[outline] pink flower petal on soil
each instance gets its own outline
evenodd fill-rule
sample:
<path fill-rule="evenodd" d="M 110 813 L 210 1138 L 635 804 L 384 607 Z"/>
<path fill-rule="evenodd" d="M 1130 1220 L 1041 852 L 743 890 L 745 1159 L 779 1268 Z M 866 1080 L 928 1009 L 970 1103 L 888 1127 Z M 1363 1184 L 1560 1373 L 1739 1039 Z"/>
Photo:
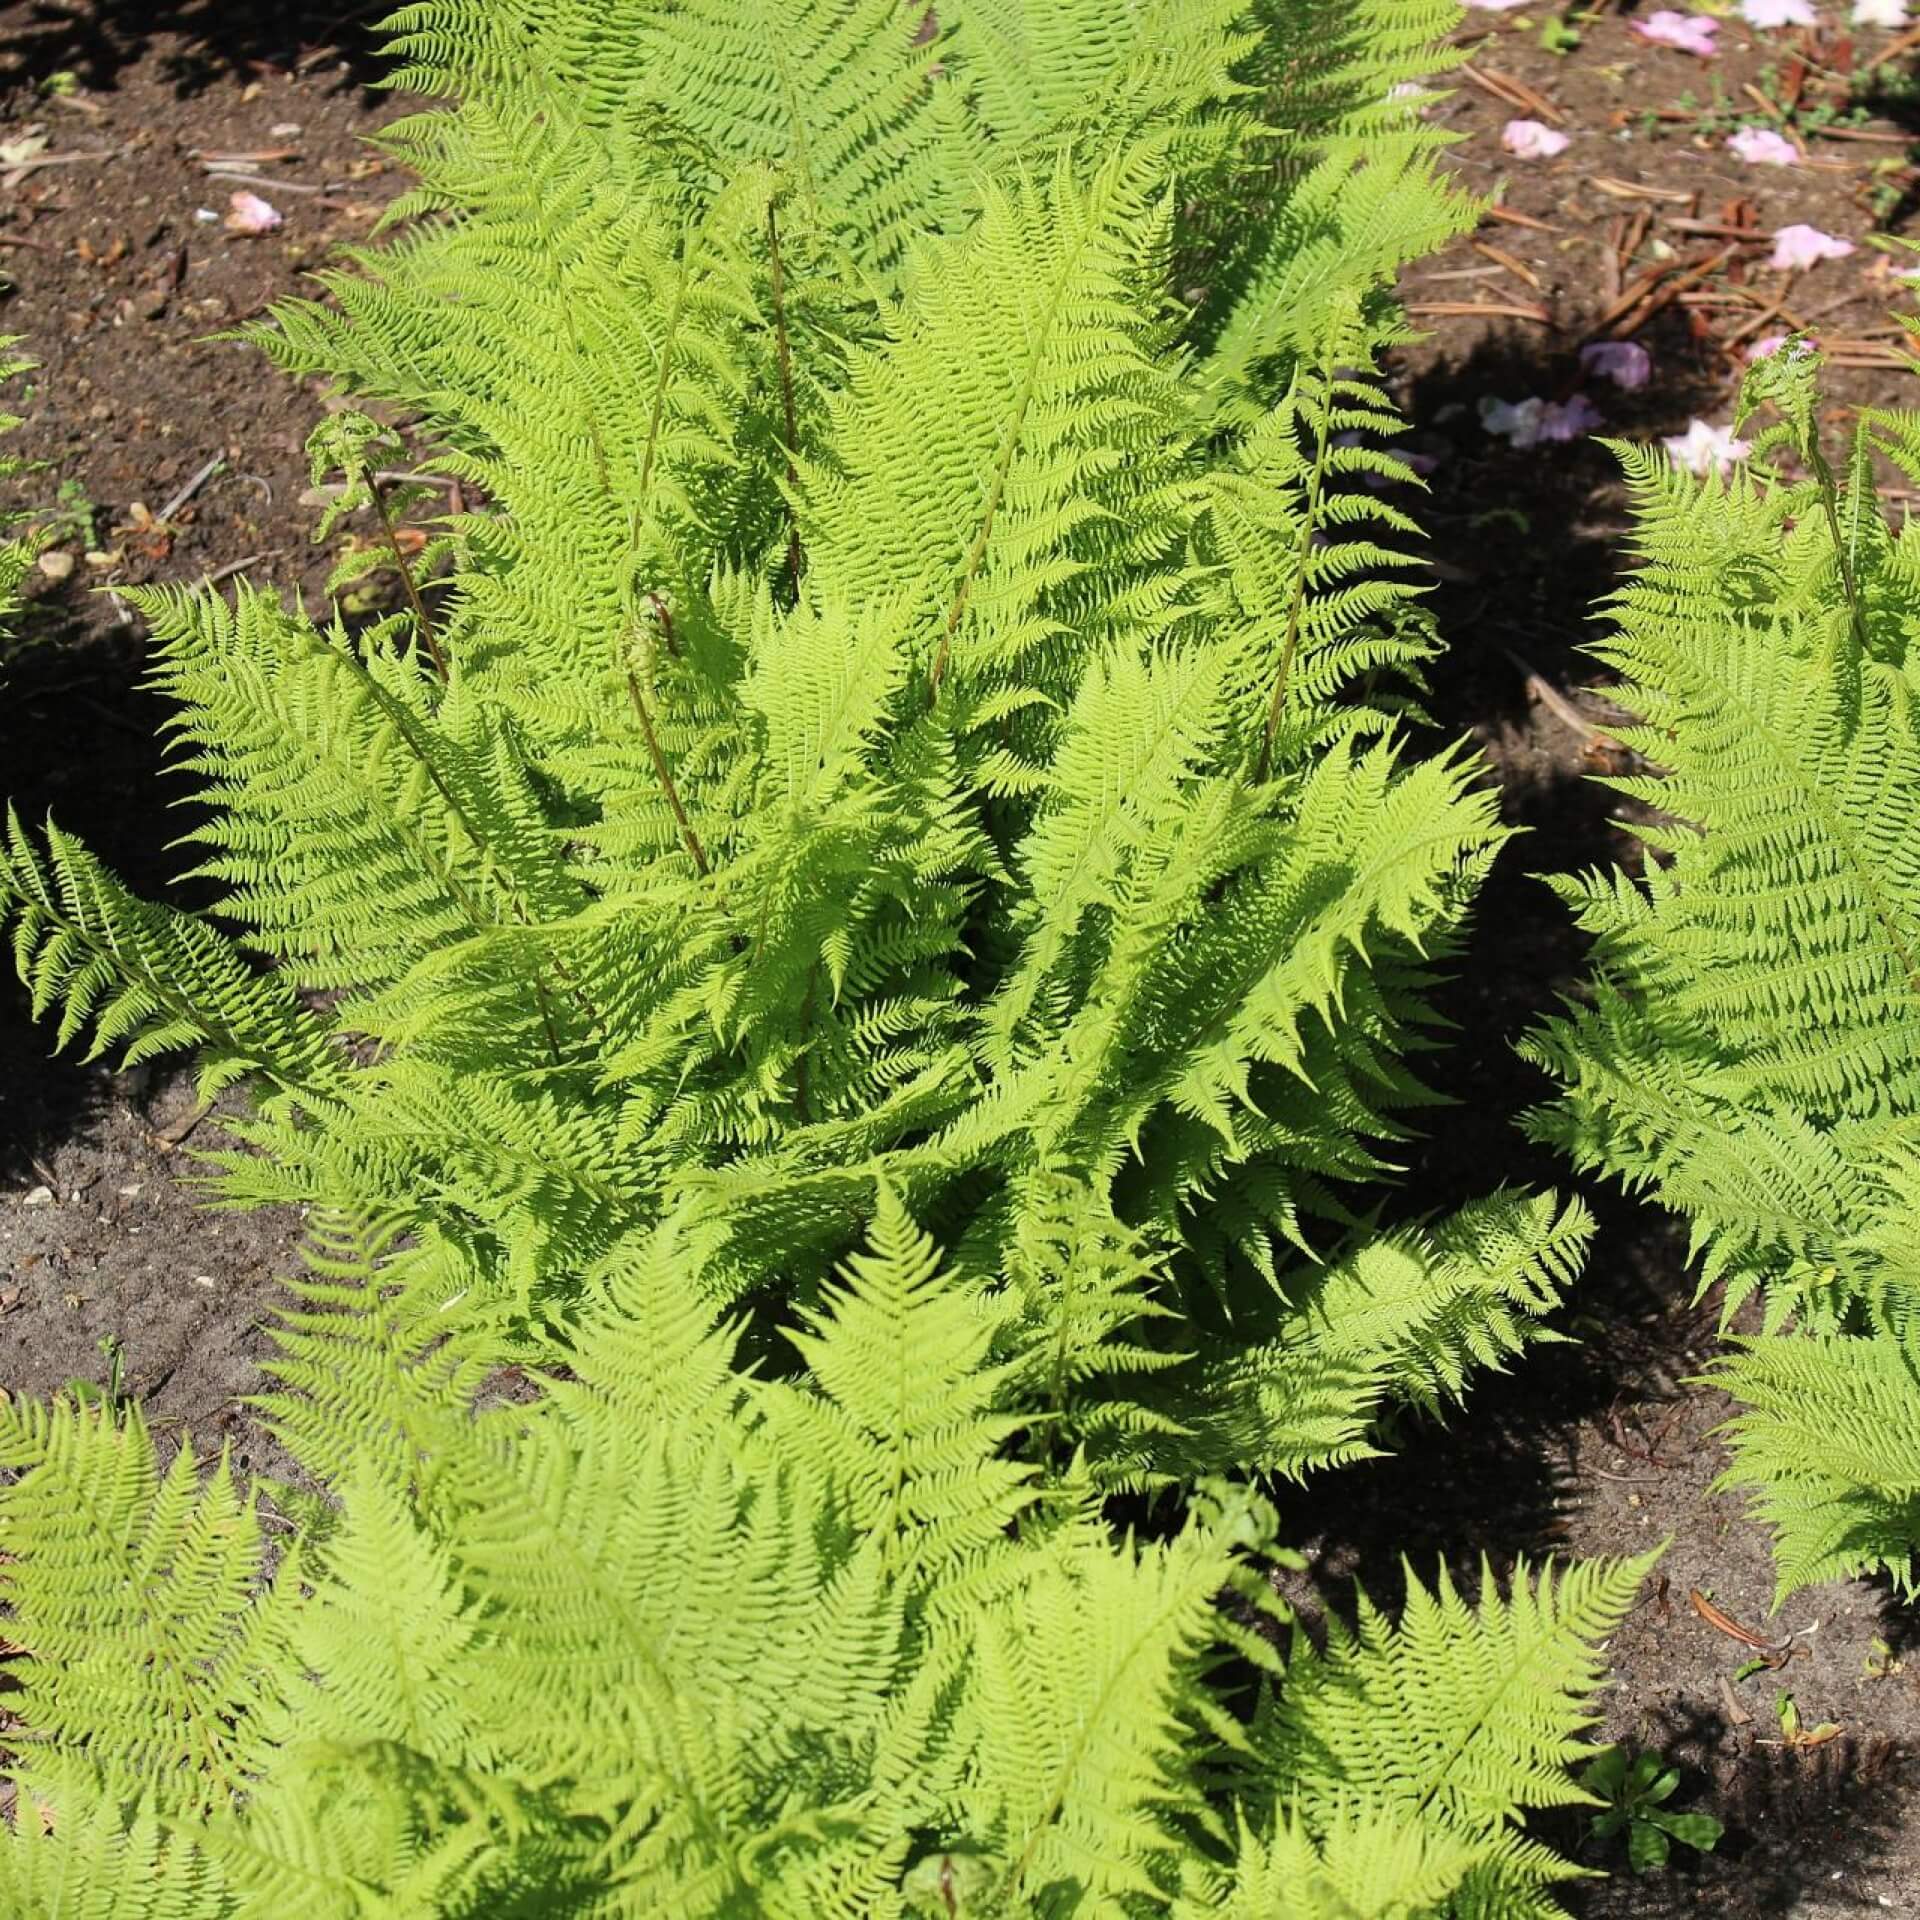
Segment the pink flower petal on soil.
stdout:
<path fill-rule="evenodd" d="M 1796 223 L 1776 231 L 1774 251 L 1768 262 L 1769 266 L 1781 270 L 1810 268 L 1822 261 L 1847 257 L 1856 250 L 1853 242 L 1804 223 Z"/>
<path fill-rule="evenodd" d="M 1492 436 L 1504 438 L 1515 448 L 1530 448 L 1539 442 L 1541 416 L 1547 403 L 1538 397 L 1531 397 L 1516 403 L 1508 403 L 1491 396 L 1483 396 L 1478 403 L 1478 412 L 1484 429 Z"/>
<path fill-rule="evenodd" d="M 1581 348 L 1579 357 L 1582 370 L 1611 382 L 1624 390 L 1635 390 L 1647 384 L 1651 374 L 1651 357 L 1643 346 L 1631 341 L 1590 342 Z"/>
<path fill-rule="evenodd" d="M 1576 393 L 1563 403 L 1550 403 L 1542 412 L 1539 434 L 1541 441 L 1568 442 L 1581 437 L 1605 425 L 1604 418 L 1584 394 Z"/>
<path fill-rule="evenodd" d="M 1489 434 L 1506 439 L 1515 449 L 1526 450 L 1543 443 L 1571 441 L 1604 424 L 1602 417 L 1584 395 L 1576 394 L 1564 403 L 1547 401 L 1535 395 L 1512 404 L 1487 395 L 1480 399 L 1478 409 L 1482 424 Z"/>
<path fill-rule="evenodd" d="M 1527 0 L 1464 0 L 1464 4 L 1471 9 L 1492 12 L 1502 12 L 1511 10 L 1527 3 Z"/>
<path fill-rule="evenodd" d="M 1720 23 L 1709 16 L 1683 14 L 1668 8 L 1654 11 L 1645 20 L 1635 19 L 1629 23 L 1631 30 L 1640 37 L 1654 44 L 1668 47 L 1704 58 L 1712 58 L 1716 54 L 1715 36 Z"/>
<path fill-rule="evenodd" d="M 1754 340 L 1745 351 L 1748 362 L 1769 357 L 1786 345 L 1793 336 L 1783 331 L 1764 335 Z"/>
<path fill-rule="evenodd" d="M 1800 164 L 1801 155 L 1794 143 L 1775 130 L 1747 126 L 1738 130 L 1727 139 L 1726 146 L 1740 160 L 1746 163 L 1790 167 Z"/>
<path fill-rule="evenodd" d="M 1715 471 L 1723 473 L 1750 452 L 1750 443 L 1735 439 L 1731 427 L 1719 428 L 1695 417 L 1684 435 L 1666 436 L 1663 443 L 1676 465 L 1701 477 Z"/>
<path fill-rule="evenodd" d="M 1742 0 L 1740 11 L 1742 19 L 1756 28 L 1768 29 L 1789 26 L 1812 26 L 1817 24 L 1817 16 L 1809 0 Z"/>
<path fill-rule="evenodd" d="M 1501 136 L 1501 146 L 1510 154 L 1523 159 L 1549 159 L 1565 151 L 1570 144 L 1570 136 L 1535 120 L 1519 118 L 1506 123 Z"/>
<path fill-rule="evenodd" d="M 269 203 L 251 192 L 240 190 L 230 194 L 229 209 L 223 224 L 231 231 L 248 234 L 264 234 L 282 226 L 282 214 Z"/>
<path fill-rule="evenodd" d="M 1909 17 L 1906 0 L 1855 0 L 1851 16 L 1852 25 L 1894 30 L 1906 27 Z"/>

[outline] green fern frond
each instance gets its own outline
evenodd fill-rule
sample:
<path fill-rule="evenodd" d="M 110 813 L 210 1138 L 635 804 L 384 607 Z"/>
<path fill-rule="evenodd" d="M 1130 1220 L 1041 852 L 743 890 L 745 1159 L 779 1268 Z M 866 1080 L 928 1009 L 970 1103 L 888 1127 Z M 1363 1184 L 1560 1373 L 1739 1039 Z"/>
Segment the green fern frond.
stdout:
<path fill-rule="evenodd" d="M 1920 720 L 1911 648 L 1919 535 L 1886 519 L 1873 486 L 1875 451 L 1913 450 L 1911 418 L 1864 415 L 1837 466 L 1821 444 L 1819 356 L 1798 342 L 1748 381 L 1741 416 L 1775 410 L 1752 437 L 1752 463 L 1698 483 L 1648 453 L 1621 449 L 1635 506 L 1640 567 L 1611 601 L 1614 629 L 1593 651 L 1623 676 L 1618 696 L 1635 718 L 1619 737 L 1661 771 L 1611 782 L 1657 817 L 1632 829 L 1653 854 L 1644 882 L 1601 874 L 1558 887 L 1595 940 L 1591 995 L 1532 1035 L 1525 1051 L 1567 1090 L 1529 1123 L 1583 1164 L 1643 1188 L 1687 1218 L 1705 1285 L 1723 1282 L 1726 1316 L 1759 1288 L 1767 1337 L 1744 1345 L 1716 1374 L 1749 1407 L 1732 1421 L 1737 1459 L 1728 1484 L 1754 1487 L 1779 1540 L 1782 1590 L 1881 1564 L 1910 1579 L 1913 1525 L 1898 1463 L 1864 1437 L 1911 1389 L 1901 1357 L 1913 1299 L 1906 1198 L 1920 1099 Z"/>
<path fill-rule="evenodd" d="M 1183 425 L 1177 383 L 1159 355 L 1167 334 L 1146 291 L 1165 237 L 1132 157 L 1122 155 L 1081 188 L 1063 158 L 1045 185 L 991 186 L 978 222 L 963 236 L 924 251 L 887 345 L 855 355 L 848 387 L 831 408 L 839 468 L 803 461 L 802 539 L 825 591 L 852 604 L 914 590 L 926 628 L 920 658 L 936 690 L 951 669 L 960 684 L 1004 674 L 1068 623 L 1085 632 L 1122 615 L 1121 591 L 1164 554 L 1178 524 L 1163 501 L 1175 478 Z"/>
<path fill-rule="evenodd" d="M 1229 1920 L 1375 1920 L 1431 1920 L 1456 1911 L 1498 1860 L 1499 1843 L 1416 1824 L 1401 1826 L 1381 1817 L 1357 1814 L 1316 1834 L 1293 1814 L 1282 1813 L 1269 1836 L 1242 1835 L 1233 1874 L 1202 1895 L 1174 1907 L 1175 1920 L 1195 1920 L 1217 1915 Z"/>
<path fill-rule="evenodd" d="M 10 1562 L 0 1588 L 30 1659 L 22 1671 L 21 1704 L 39 1742 L 143 1780 L 172 1807 L 208 1805 L 239 1791 L 264 1757 L 259 1706 L 272 1700 L 286 1668 L 286 1615 L 297 1576 L 289 1566 L 284 1592 L 263 1604 L 256 1593 L 266 1555 L 262 1530 L 224 1455 L 203 1487 L 191 1448 L 180 1448 L 163 1474 L 140 1413 L 0 1403 L 0 1465 L 19 1478 L 0 1493 L 0 1538 Z"/>
<path fill-rule="evenodd" d="M 225 1917 L 234 1911 L 225 1877 L 194 1840 L 163 1821 L 154 1791 L 129 1775 L 103 1775 L 80 1755 L 45 1755 L 36 1760 L 35 1785 L 19 1795 L 0 1850 L 0 1909 L 55 1920 L 155 1920 L 169 1913 Z"/>
<path fill-rule="evenodd" d="M 630 1398 L 635 1308 L 694 1324 L 668 1239 L 588 1310 L 576 1371 L 520 1405 L 472 1405 L 482 1378 L 392 1311 L 349 1312 L 351 1287 L 378 1281 L 379 1241 L 341 1227 L 331 1315 L 313 1314 L 300 1340 L 344 1379 L 384 1351 L 385 1413 L 406 1447 L 363 1446 L 339 1476 L 340 1520 L 274 1565 L 222 1472 L 200 1491 L 190 1449 L 163 1474 L 141 1427 L 66 1408 L 10 1416 L 0 1530 L 14 1561 L 9 1626 L 33 1653 L 28 1722 L 58 1741 L 17 1743 L 24 1822 L 0 1834 L 0 1886 L 39 1889 L 51 1920 L 92 1915 L 142 1867 L 154 1874 L 153 1920 L 184 1914 L 569 1911 L 719 1917 L 751 1897 L 770 1912 L 889 1920 L 958 1879 L 989 1914 L 1137 1899 L 1180 1913 L 1218 1910 L 1295 1860 L 1331 1898 L 1457 1886 L 1487 1913 L 1533 1914 L 1562 1865 L 1515 1834 L 1520 1809 L 1579 1797 L 1564 1773 L 1603 1637 L 1627 1605 L 1645 1563 L 1528 1579 L 1476 1610 L 1415 1588 L 1401 1628 L 1366 1610 L 1358 1633 L 1283 1663 L 1259 1626 L 1278 1611 L 1263 1567 L 1274 1516 L 1241 1489 L 1201 1488 L 1185 1526 L 1157 1544 L 1112 1538 L 1083 1486 L 1042 1487 L 1006 1456 L 1014 1425 L 989 1409 L 1013 1374 L 989 1354 L 998 1313 L 952 1279 L 899 1205 L 884 1196 L 872 1246 L 803 1336 L 810 1375 L 776 1383 L 736 1372 L 711 1391 L 707 1334 L 678 1339 L 689 1392 L 668 1374 Z M 181 1724 L 225 1745 L 221 1767 L 173 1764 L 142 1788 L 136 1769 L 159 1728 Z M 166 1713 L 181 1685 L 166 1656 L 189 1660 L 186 1699 L 220 1702 L 210 1727 Z M 125 1578 L 126 1554 L 187 1586 L 171 1605 L 168 1582 Z M 1249 1672 L 1268 1696 L 1248 1724 L 1241 1711 Z"/>
<path fill-rule="evenodd" d="M 1736 1399 L 1740 1409 L 1725 1427 L 1735 1459 L 1719 1484 L 1756 1490 L 1755 1511 L 1774 1531 L 1777 1574 L 1775 1605 L 1803 1586 L 1883 1571 L 1910 1597 L 1919 1588 L 1915 1557 L 1920 1554 L 1920 1367 L 1910 1343 L 1888 1334 L 1776 1337 L 1740 1341 L 1709 1375 Z"/>
<path fill-rule="evenodd" d="M 1498 1194 L 1435 1225 L 1364 1241 L 1349 1257 L 1310 1275 L 1263 1316 L 1280 1329 L 1262 1339 L 1257 1309 L 1242 1316 L 1230 1333 L 1198 1337 L 1197 1379 L 1175 1375 L 1157 1404 L 1187 1413 L 1192 1436 L 1165 1449 L 1194 1472 L 1244 1462 L 1287 1477 L 1376 1455 L 1375 1424 L 1398 1402 L 1438 1414 L 1463 1396 L 1470 1369 L 1499 1368 L 1530 1344 L 1559 1337 L 1542 1321 L 1577 1274 L 1592 1234 L 1592 1218 L 1578 1199 L 1561 1204 L 1552 1196 Z"/>
<path fill-rule="evenodd" d="M 84 847 L 49 823 L 44 855 L 34 845 L 11 809 L 0 855 L 0 900 L 11 911 L 14 957 L 38 1014 L 59 1007 L 58 1044 L 66 1045 L 90 1024 L 95 1032 L 90 1058 L 118 1048 L 128 1065 L 170 1051 L 197 1049 L 203 1099 L 245 1075 L 261 1075 L 269 1095 L 316 1107 L 340 1095 L 348 1073 L 320 1021 L 308 1016 L 284 981 L 255 973 L 221 935 L 195 916 L 145 903 L 127 893 Z"/>
<path fill-rule="evenodd" d="M 1296 1635 L 1286 1687 L 1257 1736 L 1258 1750 L 1283 1806 L 1295 1806 L 1313 1824 L 1368 1817 L 1408 1823 L 1444 1810 L 1459 1832 L 1501 1842 L 1502 1856 L 1530 1853 L 1514 1829 L 1511 1808 L 1573 1804 L 1585 1797 L 1565 1772 L 1593 1719 L 1584 1702 L 1601 1673 L 1595 1648 L 1625 1618 L 1656 1555 L 1630 1560 L 1515 1571 L 1504 1597 L 1484 1569 L 1479 1604 L 1469 1605 L 1443 1570 L 1431 1591 L 1409 1573 L 1404 1614 L 1396 1625 L 1363 1600 L 1356 1629 L 1335 1624 L 1326 1653 L 1316 1653 Z M 1496 1885 L 1507 1864 L 1504 1857 L 1485 1877 Z"/>

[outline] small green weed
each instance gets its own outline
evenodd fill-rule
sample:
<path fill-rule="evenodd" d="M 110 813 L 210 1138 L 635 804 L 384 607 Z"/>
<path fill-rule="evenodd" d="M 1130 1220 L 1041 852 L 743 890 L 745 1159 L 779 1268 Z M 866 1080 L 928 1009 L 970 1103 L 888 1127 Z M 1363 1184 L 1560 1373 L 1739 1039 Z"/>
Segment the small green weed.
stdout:
<path fill-rule="evenodd" d="M 1610 1803 L 1592 1817 L 1591 1829 L 1595 1838 L 1608 1841 L 1625 1832 L 1630 1866 L 1640 1874 L 1666 1867 L 1674 1840 L 1699 1852 L 1712 1851 L 1725 1829 L 1713 1815 L 1701 1812 L 1674 1812 L 1665 1805 L 1680 1785 L 1680 1769 L 1668 1766 L 1660 1753 L 1648 1750 L 1631 1755 L 1619 1744 L 1602 1751 L 1580 1774 L 1581 1785 Z"/>

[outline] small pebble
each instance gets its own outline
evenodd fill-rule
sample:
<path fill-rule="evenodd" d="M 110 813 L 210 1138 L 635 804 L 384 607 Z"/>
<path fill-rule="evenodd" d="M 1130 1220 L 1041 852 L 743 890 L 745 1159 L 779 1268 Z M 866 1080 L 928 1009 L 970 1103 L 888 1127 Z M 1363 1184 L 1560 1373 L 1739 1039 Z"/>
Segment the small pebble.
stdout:
<path fill-rule="evenodd" d="M 28 1207 L 46 1207 L 56 1204 L 54 1193 L 49 1186 L 43 1184 L 35 1187 L 26 1194 L 23 1204 Z"/>

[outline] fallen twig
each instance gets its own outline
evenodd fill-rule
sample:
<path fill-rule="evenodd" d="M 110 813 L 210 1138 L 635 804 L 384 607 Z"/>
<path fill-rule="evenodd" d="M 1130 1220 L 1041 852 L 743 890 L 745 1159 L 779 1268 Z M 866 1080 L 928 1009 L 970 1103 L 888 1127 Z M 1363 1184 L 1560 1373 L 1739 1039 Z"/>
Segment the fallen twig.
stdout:
<path fill-rule="evenodd" d="M 1694 201 L 1697 196 L 1694 192 L 1651 187 L 1609 176 L 1593 176 L 1588 183 L 1596 190 L 1611 197 L 1638 200 L 1659 201 L 1684 204 Z"/>
<path fill-rule="evenodd" d="M 159 522 L 168 522 L 225 463 L 225 455 L 217 453 L 205 462 L 152 517 Z"/>
<path fill-rule="evenodd" d="M 1704 221 L 1684 216 L 1666 216 L 1664 224 L 1675 232 L 1712 237 L 1728 238 L 1755 245 L 1771 244 L 1773 235 L 1752 226 Z"/>
<path fill-rule="evenodd" d="M 1589 339 L 1610 331 L 1629 336 L 1682 292 L 1722 266 L 1734 250 L 1732 243 L 1717 253 L 1692 264 L 1681 262 L 1667 263 L 1652 276 L 1645 276 L 1624 292 L 1619 300 L 1593 324 Z"/>
<path fill-rule="evenodd" d="M 1776 1642 L 1743 1625 L 1714 1604 L 1698 1588 L 1690 1590 L 1690 1603 L 1697 1615 L 1712 1628 L 1759 1654 L 1774 1671 L 1794 1657 L 1811 1657 L 1809 1649 L 1796 1645 L 1793 1636 Z"/>
<path fill-rule="evenodd" d="M 1752 1724 L 1754 1716 L 1742 1706 L 1734 1694 L 1731 1682 L 1724 1673 L 1717 1677 L 1724 1711 L 1730 1724 L 1736 1727 Z"/>
<path fill-rule="evenodd" d="M 283 147 L 276 149 L 241 152 L 210 152 L 196 151 L 192 156 L 204 170 L 211 172 L 226 168 L 263 164 L 300 157 L 301 148 Z"/>
<path fill-rule="evenodd" d="M 214 1102 L 208 1101 L 199 1104 L 183 1118 L 162 1129 L 149 1130 L 149 1142 L 163 1151 L 175 1151 L 214 1110 Z"/>
<path fill-rule="evenodd" d="M 20 161 L 4 170 L 4 176 L 0 183 L 10 187 L 15 186 L 29 174 L 48 167 L 104 161 L 120 157 L 126 150 L 121 148 L 72 151 L 56 154 L 40 154 Z"/>
<path fill-rule="evenodd" d="M 1643 202 L 1636 206 L 1630 215 L 1625 216 L 1627 223 L 1619 244 L 1620 266 L 1622 280 L 1645 239 L 1655 214 L 1654 205 Z"/>
<path fill-rule="evenodd" d="M 1522 674 L 1525 692 L 1586 741 L 1591 741 L 1599 735 L 1599 724 L 1585 715 L 1563 694 L 1523 658 L 1511 650 L 1503 649 L 1509 659 Z"/>
<path fill-rule="evenodd" d="M 1494 97 L 1525 112 L 1531 112 L 1545 119 L 1564 123 L 1565 114 L 1542 94 L 1513 76 L 1497 70 L 1477 68 L 1469 63 L 1457 69 L 1460 75 Z"/>
<path fill-rule="evenodd" d="M 1537 274 L 1523 262 L 1504 250 L 1484 241 L 1476 240 L 1469 243 L 1472 249 L 1513 275 L 1538 292 L 1545 292 L 1544 284 Z"/>
<path fill-rule="evenodd" d="M 1495 203 L 1485 207 L 1483 218 L 1497 222 L 1551 234 L 1563 231 L 1548 222 Z"/>
<path fill-rule="evenodd" d="M 1806 332 L 1805 325 L 1784 306 L 1784 290 L 1731 332 L 1720 339 L 1721 347 L 1730 349 L 1756 334 L 1773 320 L 1784 320 L 1794 332 Z"/>
<path fill-rule="evenodd" d="M 326 186 L 306 184 L 280 178 L 273 178 L 253 173 L 225 168 L 208 169 L 208 178 L 236 181 L 245 185 L 264 188 L 277 192 L 316 196 L 324 196 L 329 190 Z"/>
<path fill-rule="evenodd" d="M 227 564 L 205 575 L 199 583 L 203 588 L 216 585 L 269 557 L 275 549 L 252 554 Z"/>
<path fill-rule="evenodd" d="M 1861 142 L 1907 146 L 1913 143 L 1913 136 L 1907 132 L 1826 125 L 1811 127 L 1808 131 L 1816 137 Z"/>
<path fill-rule="evenodd" d="M 1552 328 L 1556 324 L 1551 314 L 1543 307 L 1511 303 L 1489 302 L 1442 302 L 1412 304 L 1405 309 L 1411 315 L 1433 317 L 1449 316 L 1492 315 L 1522 319 Z"/>

